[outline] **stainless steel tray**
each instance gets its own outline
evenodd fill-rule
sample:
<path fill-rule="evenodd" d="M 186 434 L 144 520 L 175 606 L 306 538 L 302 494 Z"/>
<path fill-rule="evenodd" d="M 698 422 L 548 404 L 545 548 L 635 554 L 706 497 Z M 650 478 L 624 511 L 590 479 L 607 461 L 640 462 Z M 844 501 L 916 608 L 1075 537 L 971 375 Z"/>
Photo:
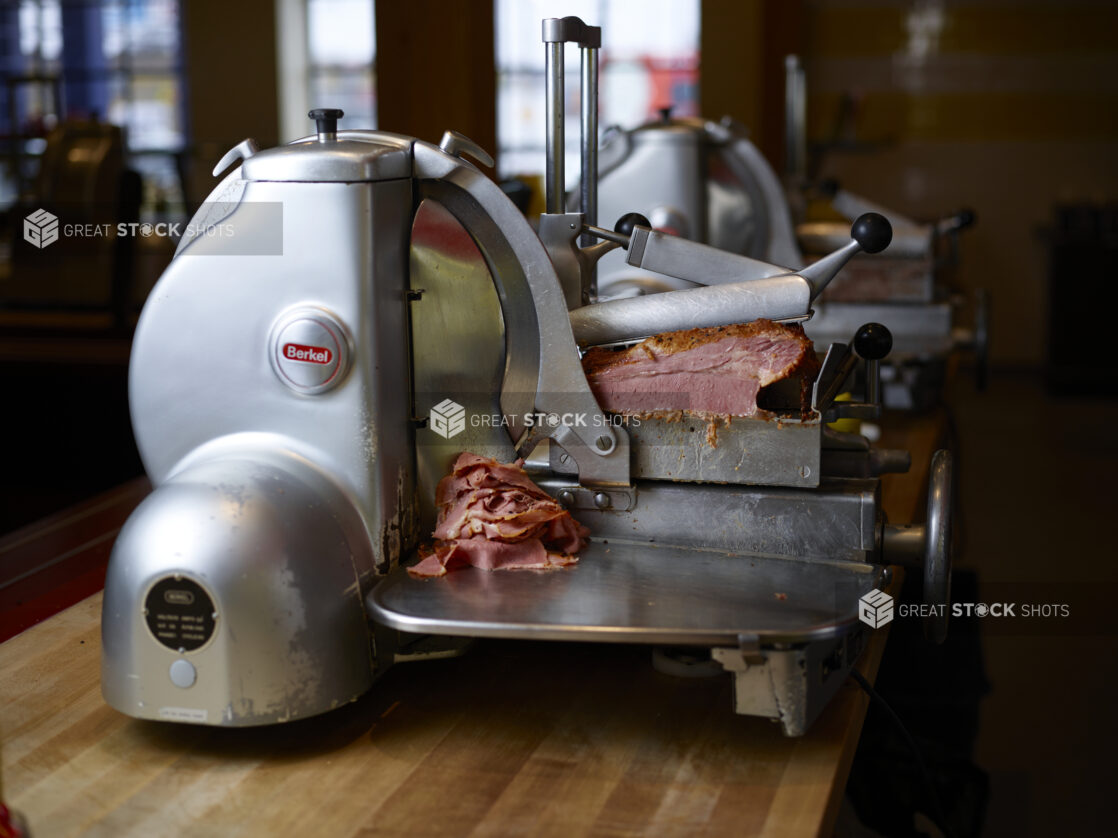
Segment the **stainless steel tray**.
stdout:
<path fill-rule="evenodd" d="M 841 635 L 858 625 L 858 598 L 875 587 L 881 587 L 885 568 L 858 562 L 837 562 L 729 554 L 722 551 L 610 541 L 592 541 L 575 566 L 552 571 L 486 571 L 468 567 L 428 581 L 411 578 L 403 567 L 389 575 L 367 596 L 371 617 L 396 629 L 419 633 L 529 639 L 725 646 L 736 646 L 746 637 L 764 643 L 802 643 Z"/>

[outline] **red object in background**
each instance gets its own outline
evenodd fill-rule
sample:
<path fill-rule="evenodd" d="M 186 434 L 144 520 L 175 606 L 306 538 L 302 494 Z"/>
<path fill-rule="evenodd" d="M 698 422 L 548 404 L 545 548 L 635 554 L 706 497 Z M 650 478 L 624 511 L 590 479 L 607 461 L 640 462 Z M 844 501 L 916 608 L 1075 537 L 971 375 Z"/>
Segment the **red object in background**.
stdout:
<path fill-rule="evenodd" d="M 647 98 L 643 105 L 645 122 L 661 120 L 663 109 L 668 108 L 673 118 L 694 117 L 699 115 L 699 60 L 697 52 L 687 57 L 669 59 L 653 57 L 646 55 L 630 59 L 615 59 L 603 54 L 601 66 L 602 74 L 615 71 L 619 73 L 642 74 L 647 80 Z"/>
<path fill-rule="evenodd" d="M 7 806 L 0 802 L 0 838 L 27 838 L 27 834 L 24 830 L 18 823 L 20 819 Z"/>
<path fill-rule="evenodd" d="M 695 58 L 666 60 L 646 57 L 643 61 L 651 82 L 651 89 L 647 119 L 652 120 L 659 118 L 659 109 L 669 107 L 674 118 L 698 116 L 698 89 L 699 79 L 698 60 L 697 55 Z"/>
<path fill-rule="evenodd" d="M 108 559 L 117 534 L 130 513 L 152 489 L 146 478 L 139 478 L 0 538 L 0 643 L 103 588 Z"/>

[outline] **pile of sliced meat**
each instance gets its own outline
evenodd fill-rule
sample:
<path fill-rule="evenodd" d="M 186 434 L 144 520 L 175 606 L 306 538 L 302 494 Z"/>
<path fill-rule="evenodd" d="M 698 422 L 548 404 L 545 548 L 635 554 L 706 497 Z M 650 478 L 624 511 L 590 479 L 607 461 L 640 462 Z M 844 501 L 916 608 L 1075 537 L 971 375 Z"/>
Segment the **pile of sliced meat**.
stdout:
<path fill-rule="evenodd" d="M 438 512 L 434 547 L 421 561 L 407 570 L 414 578 L 439 577 L 458 567 L 472 566 L 488 570 L 530 569 L 549 569 L 577 563 L 576 553 L 585 546 L 588 530 L 577 523 L 566 510 L 533 483 L 518 463 L 506 464 L 465 452 L 457 458 L 451 473 L 440 481 L 436 493 Z"/>
<path fill-rule="evenodd" d="M 679 331 L 657 335 L 626 349 L 593 348 L 583 357 L 583 366 L 592 389 L 604 411 L 634 415 L 680 411 L 707 417 L 753 416 L 758 413 L 757 397 L 761 388 L 793 376 L 803 377 L 803 395 L 819 370 L 813 344 L 798 324 L 780 324 L 762 319 L 750 323 Z"/>

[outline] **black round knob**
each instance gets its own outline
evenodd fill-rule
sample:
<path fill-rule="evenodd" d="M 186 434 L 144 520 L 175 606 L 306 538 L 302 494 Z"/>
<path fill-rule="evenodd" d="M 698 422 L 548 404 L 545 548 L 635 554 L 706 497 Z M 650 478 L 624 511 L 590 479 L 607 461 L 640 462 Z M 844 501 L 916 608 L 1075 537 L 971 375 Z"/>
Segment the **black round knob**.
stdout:
<path fill-rule="evenodd" d="M 316 122 L 316 129 L 317 133 L 321 134 L 325 133 L 329 134 L 336 133 L 338 120 L 344 116 L 344 111 L 340 109 L 328 108 L 323 108 L 319 109 L 313 109 L 308 112 L 308 117 Z"/>
<path fill-rule="evenodd" d="M 673 106 L 669 105 L 669 106 L 658 108 L 661 122 L 665 124 L 671 122 L 673 109 Z"/>
<path fill-rule="evenodd" d="M 624 214 L 617 222 L 614 227 L 615 232 L 628 236 L 632 235 L 634 227 L 640 226 L 641 227 L 651 228 L 652 226 L 648 218 L 636 212 Z"/>
<path fill-rule="evenodd" d="M 869 323 L 862 326 L 855 335 L 853 342 L 856 353 L 865 360 L 880 360 L 887 356 L 893 345 L 893 339 L 890 330 L 885 326 L 879 323 Z"/>
<path fill-rule="evenodd" d="M 864 251 L 871 254 L 881 252 L 890 244 L 892 237 L 892 227 L 888 219 L 877 213 L 870 212 L 859 216 L 854 222 L 851 229 L 851 237 L 859 243 Z"/>

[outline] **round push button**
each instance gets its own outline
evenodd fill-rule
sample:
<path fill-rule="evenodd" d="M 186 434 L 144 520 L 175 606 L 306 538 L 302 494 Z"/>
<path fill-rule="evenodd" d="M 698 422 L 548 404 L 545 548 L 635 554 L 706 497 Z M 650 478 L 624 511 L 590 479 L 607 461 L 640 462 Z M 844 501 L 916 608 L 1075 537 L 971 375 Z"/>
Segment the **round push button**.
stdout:
<path fill-rule="evenodd" d="M 175 686 L 185 689 L 192 687 L 196 680 L 196 671 L 194 666 L 188 660 L 182 659 L 176 659 L 170 666 L 169 673 L 170 679 Z"/>
<path fill-rule="evenodd" d="M 272 331 L 270 355 L 273 369 L 282 382 L 295 391 L 306 394 L 321 393 L 337 385 L 345 376 L 349 359 L 349 344 L 345 329 L 339 321 L 322 309 L 302 308 L 286 314 L 278 320 Z"/>

